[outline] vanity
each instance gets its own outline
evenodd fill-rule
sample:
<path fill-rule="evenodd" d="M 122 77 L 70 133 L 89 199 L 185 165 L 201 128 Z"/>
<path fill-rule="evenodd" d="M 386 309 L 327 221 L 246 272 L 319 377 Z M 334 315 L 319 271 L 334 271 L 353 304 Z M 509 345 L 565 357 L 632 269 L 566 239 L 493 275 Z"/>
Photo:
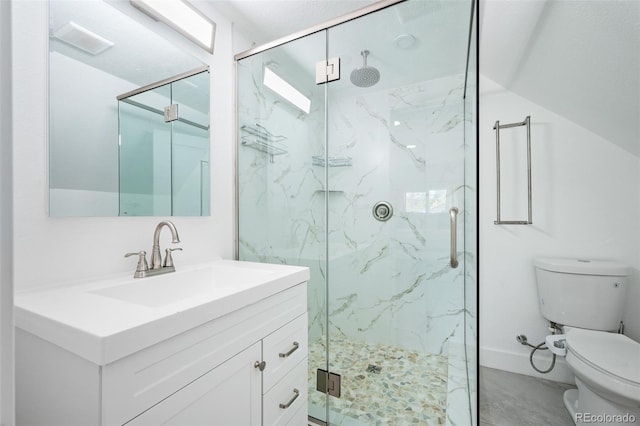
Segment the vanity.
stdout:
<path fill-rule="evenodd" d="M 172 274 L 139 279 L 128 276 L 16 294 L 15 303 L 16 340 L 16 408 L 18 425 L 266 425 L 307 424 L 307 283 L 310 271 L 303 267 L 220 260 L 183 268 Z"/>

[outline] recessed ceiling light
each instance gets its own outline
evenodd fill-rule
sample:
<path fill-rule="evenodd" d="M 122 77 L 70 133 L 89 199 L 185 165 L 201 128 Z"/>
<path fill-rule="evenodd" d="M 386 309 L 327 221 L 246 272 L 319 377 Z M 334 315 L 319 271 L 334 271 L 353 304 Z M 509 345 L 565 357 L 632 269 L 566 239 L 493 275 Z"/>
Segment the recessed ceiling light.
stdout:
<path fill-rule="evenodd" d="M 97 55 L 114 45 L 114 43 L 106 39 L 71 21 L 69 22 L 57 30 L 53 35 L 53 37 L 67 44 L 93 55 Z"/>
<path fill-rule="evenodd" d="M 415 43 L 416 39 L 413 35 L 409 34 L 401 34 L 395 38 L 394 42 L 397 47 L 403 49 L 408 49 L 412 47 Z"/>

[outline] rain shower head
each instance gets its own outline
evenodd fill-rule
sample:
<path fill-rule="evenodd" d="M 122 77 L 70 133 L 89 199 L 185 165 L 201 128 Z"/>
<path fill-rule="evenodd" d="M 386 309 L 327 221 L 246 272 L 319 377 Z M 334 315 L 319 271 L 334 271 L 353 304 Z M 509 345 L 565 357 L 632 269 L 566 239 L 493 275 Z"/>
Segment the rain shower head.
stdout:
<path fill-rule="evenodd" d="M 371 53 L 367 50 L 360 52 L 363 57 L 363 65 L 361 68 L 357 68 L 352 71 L 350 75 L 350 79 L 353 84 L 359 87 L 370 87 L 376 84 L 380 79 L 380 74 L 379 70 L 374 67 L 367 65 L 367 56 Z"/>

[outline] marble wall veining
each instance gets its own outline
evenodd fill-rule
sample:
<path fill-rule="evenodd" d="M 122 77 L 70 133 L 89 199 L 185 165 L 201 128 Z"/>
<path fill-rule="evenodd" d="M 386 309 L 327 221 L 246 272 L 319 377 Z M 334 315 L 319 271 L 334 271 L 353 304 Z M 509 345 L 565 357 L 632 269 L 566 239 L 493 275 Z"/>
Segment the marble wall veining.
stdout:
<path fill-rule="evenodd" d="M 350 338 L 400 346 L 429 353 L 447 354 L 447 341 L 461 328 L 463 276 L 448 265 L 449 235 L 448 207 L 462 203 L 462 124 L 461 81 L 459 76 L 386 91 L 371 91 L 366 94 L 334 94 L 336 107 L 329 112 L 329 157 L 344 155 L 353 158 L 353 167 L 329 170 L 329 187 L 338 192 L 329 203 L 329 247 L 345 247 L 344 255 L 330 263 L 329 313 L 331 330 Z M 371 214 L 372 205 L 381 200 L 391 202 L 395 215 L 387 222 L 376 221 Z"/>
<path fill-rule="evenodd" d="M 452 269 L 449 265 L 449 207 L 458 206 L 464 215 L 463 111 L 462 94 L 463 76 L 453 76 L 399 88 L 361 92 L 329 93 L 328 144 L 324 145 L 324 114 L 317 105 L 309 115 L 300 114 L 255 83 L 250 91 L 239 93 L 239 126 L 260 124 L 274 135 L 285 137 L 286 154 L 272 156 L 239 143 L 240 245 L 241 258 L 305 265 L 313 269 L 309 290 L 310 322 L 310 339 L 318 338 L 327 331 L 323 314 L 326 295 L 325 278 L 329 274 L 329 331 L 347 338 L 397 346 L 429 353 L 446 355 L 449 339 L 463 340 L 464 312 L 464 268 Z M 394 207 L 394 216 L 387 222 L 376 221 L 371 214 L 373 205 L 380 200 L 389 201 Z M 240 64 L 239 74 L 252 73 L 251 82 L 260 81 L 262 61 L 259 64 Z M 330 164 L 328 171 L 323 165 L 314 165 L 314 155 Z M 319 88 L 311 103 L 324 100 Z M 325 258 L 326 235 L 328 235 L 328 263 Z M 325 207 L 326 196 L 328 200 L 328 222 Z"/>

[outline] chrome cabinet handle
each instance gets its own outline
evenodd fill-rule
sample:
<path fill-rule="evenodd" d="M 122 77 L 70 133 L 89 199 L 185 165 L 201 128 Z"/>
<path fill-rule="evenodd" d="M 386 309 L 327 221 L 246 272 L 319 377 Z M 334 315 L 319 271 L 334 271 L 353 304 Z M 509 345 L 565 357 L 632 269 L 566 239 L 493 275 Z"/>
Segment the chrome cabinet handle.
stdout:
<path fill-rule="evenodd" d="M 457 257 L 457 216 L 459 211 L 456 207 L 452 207 L 449 211 L 450 216 L 451 240 L 450 245 L 451 249 L 450 256 L 450 266 L 453 268 L 457 268 L 459 264 Z"/>
<path fill-rule="evenodd" d="M 293 348 L 288 351 L 289 352 L 283 353 L 279 353 L 279 357 L 281 358 L 285 358 L 289 356 L 299 348 L 299 343 L 295 341 L 293 343 Z"/>
<path fill-rule="evenodd" d="M 279 408 L 284 409 L 286 409 L 290 407 L 293 403 L 299 396 L 300 393 L 299 390 L 294 388 L 293 390 L 294 394 L 294 396 L 286 403 L 281 403 L 279 404 Z"/>
<path fill-rule="evenodd" d="M 264 370 L 266 367 L 266 362 L 264 361 L 255 361 L 254 366 L 254 368 L 256 368 L 260 370 L 260 371 L 264 371 Z"/>

